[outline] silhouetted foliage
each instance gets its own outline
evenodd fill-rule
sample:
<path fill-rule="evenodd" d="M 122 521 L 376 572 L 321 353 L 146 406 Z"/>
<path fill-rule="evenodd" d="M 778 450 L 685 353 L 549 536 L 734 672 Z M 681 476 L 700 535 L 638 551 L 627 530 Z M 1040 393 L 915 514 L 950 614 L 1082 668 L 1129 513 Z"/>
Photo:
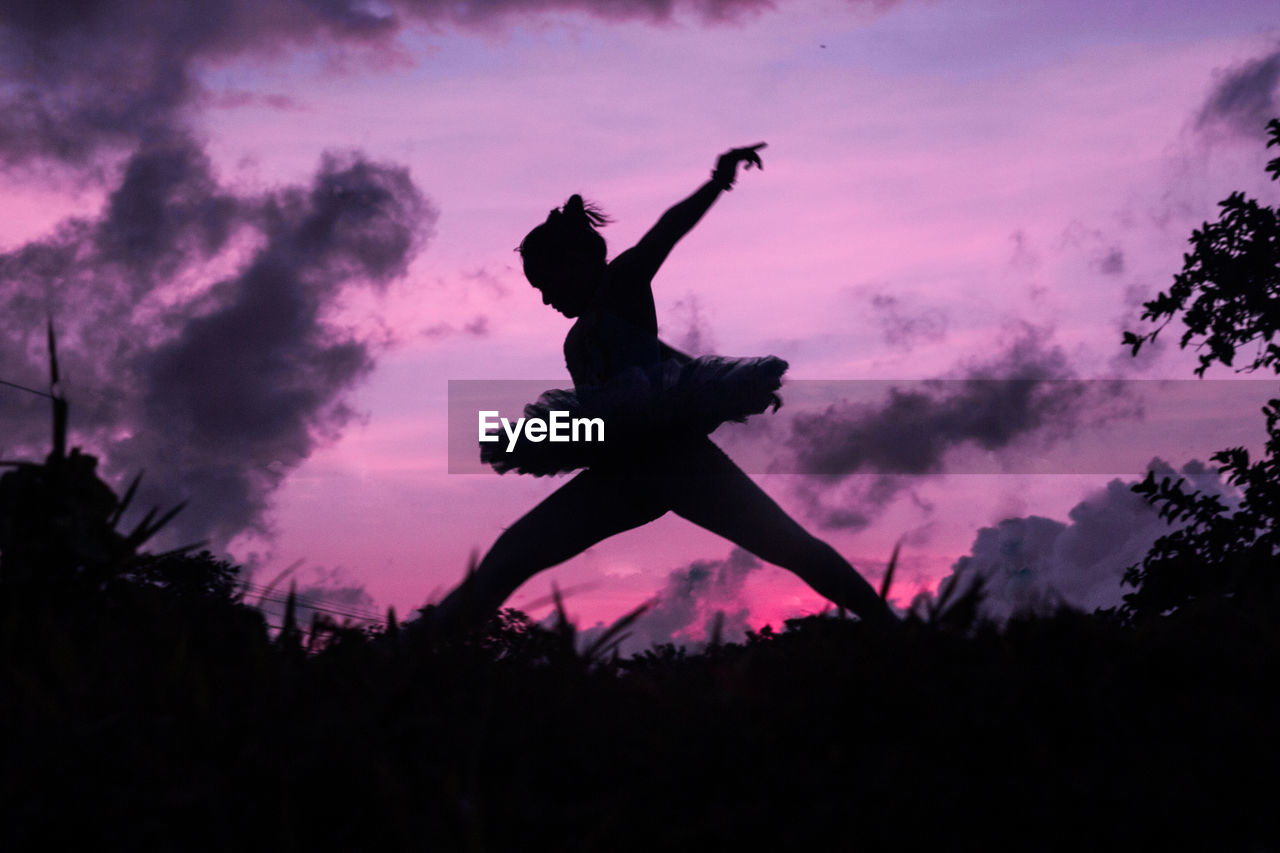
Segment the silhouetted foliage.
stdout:
<path fill-rule="evenodd" d="M 1123 580 L 1137 590 L 1125 596 L 1124 614 L 1132 619 L 1149 619 L 1196 600 L 1217 596 L 1274 596 L 1277 589 L 1276 555 L 1280 542 L 1280 399 L 1272 399 L 1263 410 L 1268 437 L 1263 458 L 1253 461 L 1245 447 L 1229 448 L 1213 455 L 1228 483 L 1241 489 L 1244 499 L 1233 510 L 1215 495 L 1185 491 L 1183 479 L 1156 481 L 1153 471 L 1134 488 L 1168 521 L 1185 525 L 1158 539 L 1140 565 L 1128 567 Z M 1251 363 L 1239 370 L 1270 368 L 1280 374 L 1280 345 L 1272 341 L 1280 328 L 1280 214 L 1237 191 L 1219 205 L 1224 209 L 1217 223 L 1206 223 L 1189 238 L 1195 250 L 1184 257 L 1184 266 L 1169 291 L 1146 303 L 1142 318 L 1161 323 L 1147 334 L 1124 333 L 1124 341 L 1135 355 L 1179 313 L 1187 328 L 1179 343 L 1184 348 L 1194 341 L 1201 350 L 1196 374 L 1202 377 L 1213 361 L 1232 367 L 1242 347 L 1257 344 Z M 1270 121 L 1268 147 L 1280 145 L 1280 120 Z M 1266 165 L 1274 180 L 1280 179 L 1279 156 Z"/>
<path fill-rule="evenodd" d="M 191 545 L 158 557 L 140 554 L 139 549 L 184 508 L 182 503 L 157 518 L 158 508 L 153 508 L 127 534 L 117 529 L 137 490 L 142 474 L 136 476 L 121 499 L 96 473 L 98 458 L 76 447 L 67 452 L 69 405 L 58 389 L 60 381 L 55 332 L 51 319 L 46 327 L 50 370 L 50 393 L 22 388 L 52 401 L 52 449 L 42 464 L 25 461 L 0 460 L 0 467 L 12 468 L 0 477 L 0 585 L 65 588 L 71 583 L 97 587 L 147 571 L 156 583 L 155 560 L 187 552 Z"/>
<path fill-rule="evenodd" d="M 102 581 L 110 568 L 128 557 L 127 537 L 117 532 L 112 522 L 120 503 L 113 491 L 96 474 L 97 459 L 76 449 L 64 458 L 52 453 L 44 465 L 19 464 L 0 477 L 0 577 L 5 583 L 42 581 L 59 584 L 86 576 Z"/>
<path fill-rule="evenodd" d="M 1271 675 L 1280 659 L 1280 639 L 1269 615 L 1219 607 L 1190 609 L 1140 632 L 1096 616 L 1069 613 L 956 632 L 911 619 L 891 638 L 856 620 L 812 616 L 701 651 L 665 646 L 629 659 L 596 658 L 564 642 L 564 626 L 544 627 L 506 609 L 482 631 L 423 644 L 408 629 L 376 638 L 340 629 L 306 655 L 269 636 L 257 613 L 178 605 L 159 588 L 136 585 L 110 600 L 0 601 L 0 659 L 5 663 L 0 715 L 10 741 L 0 789 L 11 819 L 0 826 L 0 843 L 11 849 L 85 844 L 154 849 L 232 849 L 248 838 L 275 849 L 517 849 L 548 837 L 563 851 L 819 844 L 836 831 L 863 846 L 1088 849 L 1147 849 L 1172 842 L 1225 849 L 1264 848 L 1276 840 L 1266 791 L 1245 770 L 1280 759 Z"/>
<path fill-rule="evenodd" d="M 1143 319 L 1161 324 L 1147 334 L 1124 333 L 1123 340 L 1136 357 L 1144 343 L 1155 341 L 1160 331 L 1180 313 L 1186 329 L 1179 343 L 1182 349 L 1195 340 L 1197 349 L 1202 349 L 1196 374 L 1202 377 L 1214 360 L 1232 367 L 1241 347 L 1251 343 L 1259 344 L 1251 364 L 1241 370 L 1253 371 L 1261 367 L 1276 367 L 1280 359 L 1280 345 L 1271 341 L 1280 329 L 1280 220 L 1275 209 L 1261 205 L 1237 191 L 1219 204 L 1223 210 L 1217 223 L 1205 223 L 1188 239 L 1195 249 L 1184 257 L 1184 266 L 1169 291 L 1144 304 Z M 1267 147 L 1280 145 L 1280 119 L 1274 119 L 1266 125 L 1271 135 Z M 1280 180 L 1280 156 L 1266 165 L 1274 180 Z"/>
<path fill-rule="evenodd" d="M 126 576 L 129 581 L 150 585 L 176 598 L 187 600 L 199 599 L 233 603 L 238 602 L 244 597 L 240 584 L 240 567 L 205 550 L 195 554 L 167 554 L 142 560 Z"/>

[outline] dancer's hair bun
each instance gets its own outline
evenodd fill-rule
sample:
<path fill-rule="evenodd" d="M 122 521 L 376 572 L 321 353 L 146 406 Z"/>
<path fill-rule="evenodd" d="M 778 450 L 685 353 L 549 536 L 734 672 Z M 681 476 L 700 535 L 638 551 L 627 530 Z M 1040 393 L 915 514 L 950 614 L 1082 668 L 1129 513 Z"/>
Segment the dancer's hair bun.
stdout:
<path fill-rule="evenodd" d="M 532 281 L 539 277 L 542 266 L 567 251 L 583 253 L 590 257 L 605 261 L 607 249 L 604 238 L 596 230 L 612 221 L 597 207 L 584 201 L 581 195 L 574 193 L 562 207 L 551 210 L 544 223 L 531 231 L 517 249 L 523 257 L 526 275 Z"/>
<path fill-rule="evenodd" d="M 581 195 L 575 193 L 568 200 L 562 209 L 564 215 L 571 224 L 584 224 L 594 228 L 602 227 L 611 221 L 598 206 L 585 202 Z"/>

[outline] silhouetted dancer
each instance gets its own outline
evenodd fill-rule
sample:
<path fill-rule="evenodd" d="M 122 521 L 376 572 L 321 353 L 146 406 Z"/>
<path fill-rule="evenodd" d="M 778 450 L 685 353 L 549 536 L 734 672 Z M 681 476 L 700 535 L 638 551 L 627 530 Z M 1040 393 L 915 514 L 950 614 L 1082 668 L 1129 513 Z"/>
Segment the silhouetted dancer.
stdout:
<path fill-rule="evenodd" d="M 871 623 L 897 622 L 896 616 L 862 576 L 830 546 L 811 535 L 773 501 L 707 437 L 724 420 L 740 420 L 781 404 L 775 393 L 788 364 L 774 357 L 733 359 L 710 356 L 694 359 L 659 342 L 651 281 L 675 244 L 696 224 L 720 194 L 732 188 L 739 163 L 760 168 L 759 145 L 731 150 L 720 157 L 710 179 L 688 198 L 669 209 L 637 245 L 606 263 L 606 243 L 596 229 L 609 220 L 576 194 L 529 233 L 519 248 L 526 277 L 543 294 L 543 302 L 575 321 L 563 347 L 575 390 L 546 392 L 525 414 L 544 418 L 556 409 L 605 420 L 606 443 L 523 441 L 509 454 L 506 440 L 482 446 L 482 458 L 500 471 L 542 474 L 586 468 L 503 532 L 472 573 L 436 607 L 423 612 L 445 630 L 486 619 L 530 576 L 566 560 L 614 534 L 646 524 L 671 511 L 734 542 L 761 559 L 793 571 L 820 594 Z"/>

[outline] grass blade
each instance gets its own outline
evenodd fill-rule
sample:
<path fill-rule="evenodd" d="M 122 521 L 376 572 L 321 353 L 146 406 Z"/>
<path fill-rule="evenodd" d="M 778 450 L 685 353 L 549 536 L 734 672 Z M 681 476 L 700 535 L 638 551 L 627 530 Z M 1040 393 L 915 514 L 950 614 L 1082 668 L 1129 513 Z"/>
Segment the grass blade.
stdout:
<path fill-rule="evenodd" d="M 610 647 L 619 643 L 626 635 L 618 636 L 656 604 L 656 598 L 644 602 L 634 609 L 617 620 L 598 637 L 584 652 L 584 656 L 589 660 L 594 659 L 599 655 L 607 653 Z"/>
<path fill-rule="evenodd" d="M 900 538 L 895 545 L 883 577 L 879 594 L 882 600 L 887 602 L 889 593 L 894 575 L 902 541 Z"/>

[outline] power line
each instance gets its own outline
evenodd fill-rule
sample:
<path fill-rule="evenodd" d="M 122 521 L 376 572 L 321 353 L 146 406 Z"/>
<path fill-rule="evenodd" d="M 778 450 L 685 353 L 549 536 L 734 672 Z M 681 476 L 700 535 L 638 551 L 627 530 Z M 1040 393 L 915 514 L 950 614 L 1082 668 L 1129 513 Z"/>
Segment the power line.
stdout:
<path fill-rule="evenodd" d="M 54 399 L 53 395 L 46 392 L 35 389 L 16 383 L 4 379 L 0 379 L 0 385 L 12 387 L 16 389 L 25 391 L 50 399 Z"/>
<path fill-rule="evenodd" d="M 300 606 L 306 609 L 333 616 L 341 616 L 352 620 L 376 624 L 383 624 L 384 620 L 380 617 L 358 615 L 314 605 L 301 604 Z M 276 604 L 287 604 L 287 599 L 273 598 L 265 598 L 259 600 L 259 608 L 262 602 L 268 602 Z"/>
<path fill-rule="evenodd" d="M 299 594 L 295 592 L 293 596 L 299 603 L 328 605 L 333 603 L 321 595 L 315 595 Z M 241 585 L 248 591 L 267 595 L 274 594 L 278 595 L 285 594 L 276 587 L 264 587 L 250 582 L 246 582 Z M 338 604 L 333 606 L 343 608 L 352 615 L 359 615 L 377 618 L 378 614 L 373 611 L 368 610 L 352 605 Z"/>
<path fill-rule="evenodd" d="M 385 621 L 382 615 L 360 610 L 355 608 L 344 609 L 339 605 L 334 605 L 322 599 L 318 600 L 294 595 L 294 601 L 295 605 L 316 611 L 363 621 L 376 622 L 380 623 Z M 266 602 L 281 604 L 287 604 L 289 599 L 287 595 L 276 594 L 272 596 L 271 591 L 264 591 L 258 599 L 259 604 Z"/>

